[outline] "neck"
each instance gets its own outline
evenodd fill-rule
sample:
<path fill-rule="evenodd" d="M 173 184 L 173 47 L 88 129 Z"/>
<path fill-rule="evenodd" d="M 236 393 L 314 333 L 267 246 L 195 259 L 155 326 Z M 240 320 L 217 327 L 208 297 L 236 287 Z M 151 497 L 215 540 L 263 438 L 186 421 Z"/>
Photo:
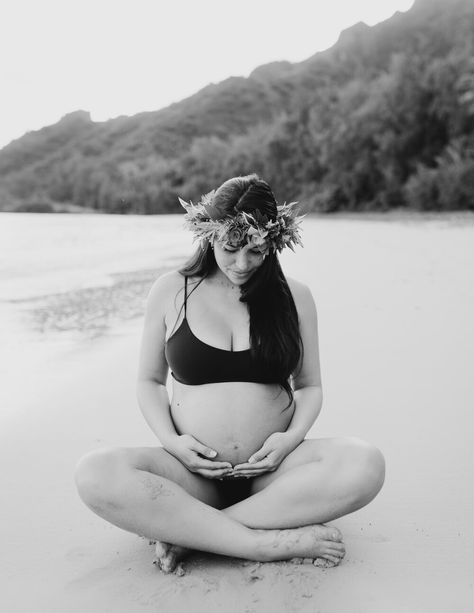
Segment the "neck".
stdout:
<path fill-rule="evenodd" d="M 220 288 L 230 295 L 235 295 L 239 297 L 241 293 L 241 289 L 239 285 L 234 285 L 227 276 L 217 267 L 215 271 L 209 275 L 208 275 L 207 279 L 215 286 Z"/>

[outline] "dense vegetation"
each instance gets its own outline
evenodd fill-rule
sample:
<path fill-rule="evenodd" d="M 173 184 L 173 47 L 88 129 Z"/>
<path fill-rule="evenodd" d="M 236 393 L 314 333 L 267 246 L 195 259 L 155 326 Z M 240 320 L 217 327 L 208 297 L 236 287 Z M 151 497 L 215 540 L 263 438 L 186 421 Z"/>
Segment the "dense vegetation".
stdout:
<path fill-rule="evenodd" d="M 279 200 L 300 200 L 308 210 L 333 211 L 405 207 L 424 210 L 474 209 L 474 0 L 418 0 L 413 8 L 371 28 L 361 23 L 344 32 L 335 46 L 298 64 L 280 62 L 260 67 L 247 78 L 235 77 L 210 85 L 189 98 L 159 111 L 94 124 L 83 110 L 67 116 L 53 126 L 25 135 L 0 151 L 0 208 L 57 210 L 57 203 L 68 203 L 114 213 L 155 213 L 179 211 L 177 195 L 194 200 L 227 178 L 240 173 L 258 172 L 272 185 Z"/>

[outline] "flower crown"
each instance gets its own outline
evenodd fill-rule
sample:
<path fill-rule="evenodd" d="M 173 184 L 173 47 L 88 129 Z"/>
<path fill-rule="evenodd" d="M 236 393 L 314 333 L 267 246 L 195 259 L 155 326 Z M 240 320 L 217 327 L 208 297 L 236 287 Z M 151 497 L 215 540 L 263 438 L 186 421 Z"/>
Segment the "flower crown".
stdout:
<path fill-rule="evenodd" d="M 178 197 L 180 203 L 186 211 L 184 227 L 192 231 L 196 240 L 211 242 L 216 239 L 220 242 L 225 242 L 233 247 L 238 247 L 246 243 L 257 249 L 263 254 L 267 254 L 270 248 L 274 251 L 281 252 L 284 247 L 288 247 L 294 251 L 293 245 L 302 245 L 299 226 L 304 216 L 297 216 L 297 201 L 277 206 L 277 219 L 272 219 L 258 210 L 252 213 L 240 211 L 234 216 L 223 214 L 213 205 L 213 197 L 216 190 L 212 191 L 202 196 L 200 202 L 195 205 L 191 202 L 187 202 Z"/>

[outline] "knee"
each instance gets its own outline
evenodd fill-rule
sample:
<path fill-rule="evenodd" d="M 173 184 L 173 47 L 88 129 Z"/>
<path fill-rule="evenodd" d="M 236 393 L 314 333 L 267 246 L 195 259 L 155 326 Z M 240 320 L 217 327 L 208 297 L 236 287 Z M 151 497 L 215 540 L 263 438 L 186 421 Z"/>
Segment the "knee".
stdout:
<path fill-rule="evenodd" d="M 119 488 L 119 475 L 123 470 L 126 465 L 125 450 L 118 448 L 106 448 L 91 452 L 81 458 L 77 464 L 74 476 L 77 489 L 80 496 L 84 503 L 95 510 L 102 508 L 104 504 L 109 503 L 113 500 L 114 494 Z"/>
<path fill-rule="evenodd" d="M 349 472 L 353 486 L 353 492 L 356 502 L 359 506 L 363 506 L 372 500 L 382 488 L 385 478 L 385 460 L 383 455 L 379 449 L 373 445 L 360 439 L 354 438 L 346 439 L 346 467 Z"/>

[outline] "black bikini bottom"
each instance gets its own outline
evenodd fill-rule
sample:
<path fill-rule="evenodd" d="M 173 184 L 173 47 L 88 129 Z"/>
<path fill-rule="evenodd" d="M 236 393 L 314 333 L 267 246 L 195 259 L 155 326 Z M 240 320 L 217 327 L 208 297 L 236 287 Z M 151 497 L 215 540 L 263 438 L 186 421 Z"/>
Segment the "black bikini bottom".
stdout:
<path fill-rule="evenodd" d="M 251 496 L 251 490 L 253 479 L 252 477 L 248 478 L 242 477 L 238 478 L 233 478 L 223 479 L 222 481 L 218 481 L 219 487 L 219 492 L 222 497 L 222 508 L 225 508 Z"/>

